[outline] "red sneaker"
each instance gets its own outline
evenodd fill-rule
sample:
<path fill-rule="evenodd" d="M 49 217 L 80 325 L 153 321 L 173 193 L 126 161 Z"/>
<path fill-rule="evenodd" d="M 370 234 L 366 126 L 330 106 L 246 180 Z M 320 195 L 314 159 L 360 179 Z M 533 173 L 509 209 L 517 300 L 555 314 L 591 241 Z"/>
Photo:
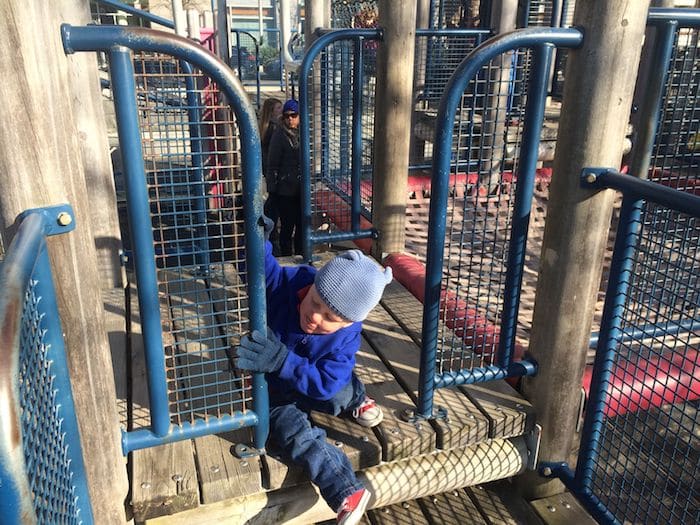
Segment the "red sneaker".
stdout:
<path fill-rule="evenodd" d="M 381 409 L 374 400 L 366 396 L 362 403 L 357 408 L 353 410 L 352 415 L 358 424 L 364 427 L 370 428 L 379 424 L 383 419 L 383 413 Z"/>
<path fill-rule="evenodd" d="M 338 511 L 337 518 L 337 525 L 355 525 L 359 523 L 369 502 L 371 494 L 367 489 L 360 489 L 344 499 Z"/>

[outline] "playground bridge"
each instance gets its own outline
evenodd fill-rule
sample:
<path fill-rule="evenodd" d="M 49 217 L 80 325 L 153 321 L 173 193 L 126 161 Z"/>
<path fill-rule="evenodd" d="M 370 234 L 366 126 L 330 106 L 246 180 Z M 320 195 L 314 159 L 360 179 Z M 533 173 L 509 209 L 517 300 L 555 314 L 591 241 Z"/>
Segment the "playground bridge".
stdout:
<path fill-rule="evenodd" d="M 692 119 L 675 128 L 659 125 L 647 138 L 658 153 L 673 130 L 685 146 L 681 169 L 631 162 L 653 181 L 624 176 L 610 168 L 586 167 L 577 181 L 589 193 L 612 187 L 622 195 L 587 406 L 576 473 L 560 462 L 537 463 L 538 419 L 528 401 L 507 383 L 545 366 L 522 352 L 529 330 L 520 328 L 520 292 L 530 239 L 528 223 L 537 182 L 537 150 L 544 113 L 546 77 L 554 46 L 579 47 L 583 35 L 577 30 L 528 30 L 487 41 L 459 66 L 441 99 L 435 133 L 432 181 L 422 189 L 430 200 L 424 272 L 400 270 L 411 263 L 393 255 L 384 261 L 409 279 L 392 284 L 366 323 L 359 372 L 388 415 L 376 432 L 314 415 L 333 441 L 344 448 L 375 492 L 376 506 L 521 474 L 529 467 L 562 478 L 600 521 L 685 522 L 697 519 L 698 335 L 696 152 Z M 262 239 L 258 139 L 251 107 L 240 85 L 223 65 L 191 42 L 147 30 L 64 26 L 63 35 L 66 52 L 105 50 L 109 56 L 122 157 L 124 239 L 130 286 L 125 293 L 109 293 L 106 310 L 128 321 L 128 330 L 114 328 L 115 339 L 128 336 L 130 379 L 124 386 L 123 451 L 132 455 L 131 507 L 139 521 L 194 506 L 207 513 L 218 500 L 224 516 L 272 521 L 295 517 L 301 521 L 331 517 L 307 486 L 271 452 L 260 457 L 267 431 L 264 377 L 230 369 L 228 351 L 243 333 L 265 325 L 260 265 Z M 14 352 L 8 382 L 19 378 L 16 438 L 7 452 L 15 462 L 2 474 L 17 491 L 5 492 L 8 511 L 37 514 L 39 521 L 60 521 L 64 513 L 84 522 L 92 521 L 69 400 L 35 396 L 28 380 L 40 368 L 50 370 L 55 392 L 66 393 L 65 372 L 52 354 L 37 364 L 27 358 L 46 350 L 61 353 L 57 311 L 50 288 L 41 288 L 39 300 L 28 300 L 20 318 L 18 305 L 36 295 L 31 286 L 49 281 L 43 236 L 66 232 L 75 221 L 71 208 L 66 206 L 27 211 L 3 266 L 2 327 L 22 327 L 2 332 Z M 306 161 L 306 208 L 309 243 L 337 244 L 376 236 L 363 202 L 363 156 L 353 148 L 336 169 L 323 145 L 319 154 Z M 357 81 L 339 98 L 353 97 L 339 121 L 352 122 L 353 146 L 362 144 L 362 119 L 355 119 L 364 70 L 357 55 L 373 48 L 363 44 L 376 33 L 361 31 L 329 35 L 328 40 L 348 36 L 350 49 L 328 52 L 301 77 L 319 81 L 301 89 L 306 140 L 332 141 L 323 118 L 314 128 L 309 121 L 313 98 L 337 96 L 321 88 L 342 81 L 342 75 L 324 78 L 325 63 L 344 63 Z M 700 14 L 657 11 L 649 21 L 660 29 L 659 48 L 669 53 L 694 40 Z M 669 68 L 651 114 L 654 121 L 683 92 L 688 103 L 697 76 Z M 488 502 L 473 491 L 436 497 L 434 504 L 453 497 L 484 512 Z M 246 243 L 248 275 L 239 279 L 235 244 Z M 324 212 L 338 228 L 325 235 L 315 230 Z M 56 411 L 58 423 L 38 423 L 32 414 Z M 42 464 L 45 453 L 33 447 L 49 444 L 60 459 Z M 36 429 L 58 427 L 51 440 L 37 437 Z M 517 73 L 503 75 L 504 64 L 528 64 Z M 510 150 L 497 141 L 514 135 L 520 142 Z M 69 473 L 59 475 L 55 465 L 62 462 Z"/>

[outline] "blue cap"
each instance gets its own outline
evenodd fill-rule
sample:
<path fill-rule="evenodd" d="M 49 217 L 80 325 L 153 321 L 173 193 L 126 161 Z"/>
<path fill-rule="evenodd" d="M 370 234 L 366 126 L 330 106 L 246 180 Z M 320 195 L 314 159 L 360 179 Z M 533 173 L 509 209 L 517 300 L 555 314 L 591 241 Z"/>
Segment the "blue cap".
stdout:
<path fill-rule="evenodd" d="M 299 113 L 299 106 L 297 101 L 293 99 L 291 99 L 286 101 L 283 107 L 283 114 L 289 112 Z"/>
<path fill-rule="evenodd" d="M 392 272 L 391 268 L 382 269 L 378 264 L 358 250 L 350 250 L 339 254 L 325 265 L 317 272 L 314 283 L 319 296 L 334 313 L 349 321 L 356 322 L 364 320 L 372 309 L 377 305 L 383 293 L 385 287 L 392 279 Z"/>

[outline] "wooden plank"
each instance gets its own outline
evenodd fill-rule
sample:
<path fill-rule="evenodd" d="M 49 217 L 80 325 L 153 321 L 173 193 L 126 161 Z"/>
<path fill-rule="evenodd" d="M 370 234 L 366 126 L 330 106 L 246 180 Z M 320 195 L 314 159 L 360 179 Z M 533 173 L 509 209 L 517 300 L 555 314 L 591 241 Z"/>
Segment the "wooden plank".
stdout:
<path fill-rule="evenodd" d="M 572 524 L 581 525 L 594 525 L 597 523 L 571 494 L 566 493 L 536 500 L 530 503 L 545 524 L 550 525 L 568 525 Z"/>
<path fill-rule="evenodd" d="M 505 381 L 501 380 L 471 385 L 463 386 L 459 388 L 469 397 L 488 419 L 489 423 L 489 434 L 490 438 L 510 437 L 522 435 L 528 432 L 535 426 L 535 415 L 533 406 Z"/>
<path fill-rule="evenodd" d="M 464 489 L 444 493 L 427 498 L 422 498 L 418 501 L 429 523 L 438 523 L 442 525 L 486 525 L 487 522 L 475 504 L 470 498 L 468 494 Z"/>
<path fill-rule="evenodd" d="M 505 480 L 476 486 L 466 489 L 469 494 L 480 510 L 481 514 L 485 517 L 487 523 L 491 525 L 541 525 L 542 521 L 527 501 L 517 495 L 509 481 Z"/>
<path fill-rule="evenodd" d="M 422 510 L 416 499 L 398 504 L 386 506 L 378 509 L 368 511 L 367 514 L 374 525 L 429 525 L 430 523 L 423 513 Z"/>
<path fill-rule="evenodd" d="M 181 441 L 155 447 L 133 451 L 128 455 L 131 466 L 131 503 L 134 519 L 140 521 L 159 516 L 167 515 L 199 506 L 199 489 L 191 441 Z M 148 403 L 147 378 L 136 290 L 132 287 L 129 294 L 131 314 L 129 335 L 132 347 L 132 361 L 131 366 L 132 390 L 130 398 L 132 418 L 130 422 L 131 429 L 147 424 Z"/>
<path fill-rule="evenodd" d="M 230 498 L 254 494 L 263 490 L 261 468 L 261 460 L 259 456 L 242 459 L 235 456 L 233 452 L 236 443 L 251 443 L 251 429 L 241 429 L 217 435 L 206 436 L 194 440 L 202 503 L 206 504 Z"/>
<path fill-rule="evenodd" d="M 392 372 L 403 387 L 410 392 L 413 400 L 417 399 L 419 379 L 420 349 L 409 335 L 408 336 L 391 315 L 400 312 L 402 321 L 415 325 L 417 317 L 421 317 L 422 304 L 397 282 L 393 281 L 386 287 L 381 306 L 373 310 L 365 323 L 364 333 L 379 356 L 389 365 Z M 488 439 L 488 421 L 469 398 L 454 388 L 437 389 L 434 394 L 434 409 L 441 407 L 447 411 L 448 418 L 430 420 L 438 435 L 437 448 L 461 447 Z M 414 450 L 413 454 L 421 453 Z"/>

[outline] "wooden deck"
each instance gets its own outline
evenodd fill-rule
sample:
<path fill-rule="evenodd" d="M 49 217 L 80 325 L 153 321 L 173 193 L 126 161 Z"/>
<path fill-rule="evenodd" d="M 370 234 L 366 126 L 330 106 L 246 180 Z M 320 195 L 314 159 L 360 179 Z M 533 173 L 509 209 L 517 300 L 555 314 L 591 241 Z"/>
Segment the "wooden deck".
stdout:
<path fill-rule="evenodd" d="M 395 466 L 398 471 L 394 478 L 400 480 L 400 471 L 409 468 L 409 462 L 434 461 L 436 465 L 452 452 L 470 457 L 482 448 L 523 436 L 534 427 L 534 415 L 530 404 L 505 382 L 437 390 L 434 404 L 447 410 L 447 418 L 409 423 L 406 417 L 414 407 L 417 398 L 421 304 L 398 283 L 394 281 L 387 288 L 381 303 L 364 322 L 363 343 L 357 358 L 356 372 L 366 385 L 367 391 L 384 409 L 385 419 L 377 428 L 366 429 L 350 421 L 317 413 L 311 414 L 315 423 L 325 428 L 330 441 L 344 450 L 357 470 L 364 474 L 380 468 L 382 477 Z M 130 501 L 135 523 L 203 523 L 224 521 L 230 523 L 310 523 L 331 518 L 334 514 L 321 502 L 300 469 L 284 464 L 272 449 L 266 456 L 240 460 L 233 453 L 234 444 L 251 441 L 248 429 L 168 444 L 131 453 L 129 459 Z M 507 483 L 466 490 L 448 485 L 461 481 L 416 479 L 416 492 L 405 502 L 385 498 L 378 502 L 392 503 L 373 513 L 372 523 L 399 523 L 399 515 L 407 513 L 417 518 L 416 505 L 429 523 L 537 523 L 528 505 L 503 493 Z M 130 429 L 142 427 L 148 416 L 145 371 L 136 295 L 134 291 L 112 290 L 104 294 L 119 399 L 118 404 L 124 427 Z M 464 482 L 464 486 L 507 477 L 491 471 L 490 465 L 478 465 L 479 474 Z M 510 508 L 529 509 L 532 516 L 526 520 L 513 517 L 489 518 L 489 513 L 498 512 L 510 516 Z M 445 513 L 448 508 L 462 518 L 456 521 L 438 521 L 433 513 Z M 451 478 L 450 468 L 442 464 L 442 477 Z"/>

